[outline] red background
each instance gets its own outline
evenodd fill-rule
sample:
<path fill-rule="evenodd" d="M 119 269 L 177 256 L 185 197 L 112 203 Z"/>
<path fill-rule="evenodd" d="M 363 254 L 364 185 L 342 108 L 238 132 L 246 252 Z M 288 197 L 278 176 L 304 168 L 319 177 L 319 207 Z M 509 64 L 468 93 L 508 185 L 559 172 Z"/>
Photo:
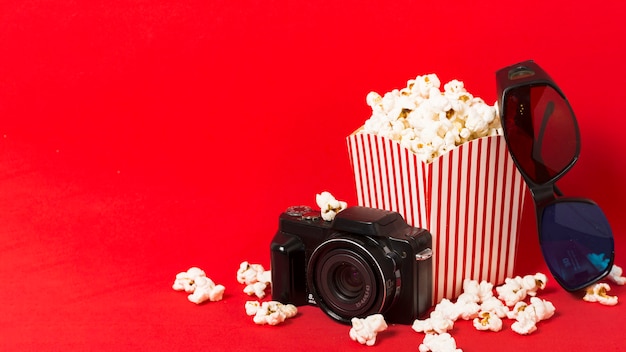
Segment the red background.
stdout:
<path fill-rule="evenodd" d="M 315 307 L 301 307 L 299 316 L 278 327 L 257 326 L 244 313 L 243 304 L 248 298 L 234 278 L 241 260 L 270 266 L 268 245 L 276 229 L 278 214 L 291 204 L 314 203 L 314 195 L 326 189 L 350 204 L 357 204 L 345 138 L 370 115 L 364 98 L 369 91 L 383 92 L 404 87 L 408 78 L 436 72 L 444 83 L 454 78 L 464 81 L 469 91 L 491 103 L 496 100 L 494 74 L 499 67 L 532 58 L 549 72 L 569 98 L 579 121 L 583 144 L 579 163 L 558 185 L 565 194 L 592 198 L 604 209 L 616 235 L 616 263 L 625 267 L 623 201 L 626 197 L 622 112 L 626 57 L 623 50 L 623 6 L 616 0 L 595 4 L 530 0 L 523 3 L 448 1 L 435 2 L 313 1 L 91 1 L 87 2 L 26 0 L 0 2 L 0 286 L 0 338 L 3 350 L 195 350 L 364 349 L 348 337 L 349 327 L 334 323 Z M 476 332 L 469 322 L 458 322 L 452 333 L 463 350 L 619 350 L 623 341 L 624 302 L 612 308 L 586 303 L 562 290 L 552 280 L 542 296 L 555 304 L 558 314 L 529 336 L 513 334 L 507 321 L 503 333 Z M 225 300 L 196 306 L 171 288 L 175 274 L 198 265 L 215 281 L 226 286 Z M 516 272 L 521 275 L 547 270 L 538 251 L 532 203 L 526 203 Z M 406 326 L 392 326 L 378 337 L 377 349 L 416 350 L 423 337 Z M 626 301 L 625 289 L 612 284 L 614 293 Z"/>

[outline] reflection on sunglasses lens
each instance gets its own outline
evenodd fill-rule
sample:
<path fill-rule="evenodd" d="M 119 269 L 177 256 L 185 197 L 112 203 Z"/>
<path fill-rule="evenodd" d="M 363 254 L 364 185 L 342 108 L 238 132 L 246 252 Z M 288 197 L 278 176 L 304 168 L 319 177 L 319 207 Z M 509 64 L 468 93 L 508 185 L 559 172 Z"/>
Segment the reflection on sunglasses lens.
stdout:
<path fill-rule="evenodd" d="M 553 87 L 546 85 L 536 85 L 518 87 L 511 90 L 505 102 L 505 118 L 503 122 L 507 137 L 509 149 L 523 171 L 534 183 L 543 184 L 555 179 L 563 172 L 573 165 L 578 155 L 579 140 L 577 124 L 573 113 L 566 100 Z"/>
<path fill-rule="evenodd" d="M 540 231 L 540 241 L 544 257 L 555 279 L 567 290 L 573 291 L 583 288 L 598 279 L 607 274 L 612 263 L 614 248 L 613 236 L 608 221 L 600 208 L 591 202 L 575 201 L 567 201 L 553 203 L 544 208 Z"/>

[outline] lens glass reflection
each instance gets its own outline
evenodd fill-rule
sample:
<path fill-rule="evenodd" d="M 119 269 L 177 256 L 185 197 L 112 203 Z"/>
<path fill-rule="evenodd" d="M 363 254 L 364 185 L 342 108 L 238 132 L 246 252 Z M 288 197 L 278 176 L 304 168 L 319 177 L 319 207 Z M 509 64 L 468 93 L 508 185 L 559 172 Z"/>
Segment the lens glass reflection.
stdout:
<path fill-rule="evenodd" d="M 554 202 L 543 209 L 540 232 L 540 241 L 544 257 L 554 277 L 565 288 L 571 291 L 583 288 L 607 274 L 612 264 L 614 252 L 614 242 L 612 232 L 606 216 L 596 204 L 590 202 L 574 201 Z"/>

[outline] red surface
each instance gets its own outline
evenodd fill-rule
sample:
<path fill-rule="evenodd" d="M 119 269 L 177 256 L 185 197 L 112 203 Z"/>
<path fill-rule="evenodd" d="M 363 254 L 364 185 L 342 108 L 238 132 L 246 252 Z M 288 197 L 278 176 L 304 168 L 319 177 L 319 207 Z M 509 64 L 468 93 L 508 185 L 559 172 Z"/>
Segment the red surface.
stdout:
<path fill-rule="evenodd" d="M 571 101 L 580 123 L 583 145 L 580 161 L 559 185 L 565 194 L 594 198 L 606 212 L 616 235 L 617 264 L 624 266 L 626 220 L 621 214 L 626 193 L 622 120 L 623 83 L 626 79 L 621 3 L 614 1 L 595 6 L 530 1 L 521 6 L 492 1 L 471 4 L 456 0 L 429 4 L 407 1 L 374 4 L 357 1 L 278 2 L 136 1 L 90 2 L 6 1 L 0 4 L 0 339 L 3 350 L 263 350 L 362 349 L 348 337 L 348 327 L 334 323 L 315 307 L 303 307 L 297 317 L 278 327 L 256 326 L 244 313 L 245 296 L 234 276 L 241 260 L 269 265 L 269 245 L 279 213 L 288 205 L 314 202 L 314 195 L 325 189 L 352 204 L 357 203 L 344 138 L 370 115 L 364 97 L 371 89 L 382 93 L 402 86 L 415 75 L 436 72 L 444 82 L 454 78 L 463 80 L 471 93 L 495 102 L 494 72 L 500 67 L 532 57 L 551 74 Z M 555 304 L 558 314 L 529 336 L 518 336 L 506 325 L 503 333 L 476 332 L 469 322 L 458 322 L 452 333 L 465 351 L 525 350 L 621 350 L 626 303 L 611 308 L 587 303 L 561 290 L 552 280 L 542 296 Z M 192 266 L 201 266 L 213 280 L 226 286 L 225 300 L 196 306 L 171 287 L 175 274 Z M 546 270 L 538 250 L 531 203 L 527 202 L 516 271 L 521 275 Z M 373 347 L 382 350 L 416 350 L 423 337 L 406 326 L 391 326 Z M 613 285 L 613 293 L 626 300 L 626 288 Z"/>

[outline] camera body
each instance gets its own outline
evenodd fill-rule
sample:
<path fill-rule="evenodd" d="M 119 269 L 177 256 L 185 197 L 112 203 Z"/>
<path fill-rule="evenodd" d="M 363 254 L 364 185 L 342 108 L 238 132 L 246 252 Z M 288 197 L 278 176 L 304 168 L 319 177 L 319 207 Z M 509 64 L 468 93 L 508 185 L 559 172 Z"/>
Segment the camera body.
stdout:
<path fill-rule="evenodd" d="M 333 221 L 324 221 L 319 213 L 306 206 L 293 206 L 279 216 L 279 228 L 271 243 L 272 298 L 277 301 L 299 305 L 311 304 L 319 306 L 329 317 L 348 325 L 353 317 L 361 318 L 378 313 L 383 314 L 388 323 L 411 324 L 432 306 L 432 236 L 427 230 L 409 226 L 399 213 L 379 209 L 357 206 L 348 208 L 338 213 Z"/>

